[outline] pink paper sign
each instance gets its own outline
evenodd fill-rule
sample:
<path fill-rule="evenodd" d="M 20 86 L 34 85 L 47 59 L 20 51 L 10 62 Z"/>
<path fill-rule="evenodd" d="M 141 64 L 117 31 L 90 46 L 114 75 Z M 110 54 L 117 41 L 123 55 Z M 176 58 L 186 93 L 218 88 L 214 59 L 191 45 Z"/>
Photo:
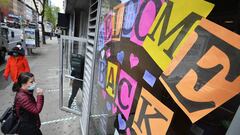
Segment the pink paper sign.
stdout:
<path fill-rule="evenodd" d="M 132 53 L 130 55 L 130 64 L 131 68 L 132 68 L 138 65 L 139 61 L 139 58 Z"/>
<path fill-rule="evenodd" d="M 131 37 L 130 40 L 138 45 L 142 46 L 142 44 L 149 30 L 150 29 L 153 22 L 159 10 L 162 5 L 162 0 L 155 1 L 153 0 L 145 1 L 141 0 L 140 7 L 138 11 L 138 14 L 136 18 L 134 26 L 131 33 Z"/>
<path fill-rule="evenodd" d="M 116 96 L 115 102 L 117 105 L 119 109 L 123 114 L 126 119 L 128 120 L 130 111 L 131 109 L 134 97 L 137 85 L 137 81 L 135 80 L 124 71 L 122 70 L 121 69 L 118 84 L 118 86 Z"/>
<path fill-rule="evenodd" d="M 112 32 L 113 28 L 112 23 L 112 11 L 111 11 L 105 16 L 104 21 L 104 29 L 105 27 L 104 31 L 105 29 L 104 36 L 104 44 L 106 44 L 112 40 Z"/>

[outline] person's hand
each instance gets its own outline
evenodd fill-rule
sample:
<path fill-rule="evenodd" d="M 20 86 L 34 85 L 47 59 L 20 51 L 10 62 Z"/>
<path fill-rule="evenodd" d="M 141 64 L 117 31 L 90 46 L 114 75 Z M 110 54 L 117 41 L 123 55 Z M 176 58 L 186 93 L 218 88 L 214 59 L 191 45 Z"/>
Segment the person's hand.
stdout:
<path fill-rule="evenodd" d="M 36 91 L 37 95 L 43 95 L 43 89 L 39 88 L 37 88 Z"/>
<path fill-rule="evenodd" d="M 8 81 L 8 76 L 3 76 L 6 81 Z"/>

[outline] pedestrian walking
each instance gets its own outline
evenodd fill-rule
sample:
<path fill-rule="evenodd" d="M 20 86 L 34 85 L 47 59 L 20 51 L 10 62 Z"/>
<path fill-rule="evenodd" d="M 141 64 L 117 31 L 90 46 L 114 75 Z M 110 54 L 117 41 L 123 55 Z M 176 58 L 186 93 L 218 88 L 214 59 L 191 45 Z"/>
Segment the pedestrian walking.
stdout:
<path fill-rule="evenodd" d="M 84 70 L 84 63 L 85 59 L 83 55 L 79 54 L 72 54 L 71 59 L 71 63 L 72 69 L 71 76 L 72 76 L 76 79 L 72 79 L 70 82 L 71 87 L 72 85 L 72 92 L 68 102 L 68 107 L 71 108 L 72 103 L 78 92 L 79 88 L 83 89 L 83 81 L 80 80 L 83 80 Z"/>
<path fill-rule="evenodd" d="M 58 27 L 56 30 L 56 35 L 58 39 L 58 44 L 60 44 L 60 40 L 62 32 L 60 28 Z"/>
<path fill-rule="evenodd" d="M 22 44 L 23 43 L 19 42 L 16 44 L 16 48 L 17 47 L 20 49 L 21 53 L 21 54 L 25 55 L 25 51 L 23 47 L 22 48 Z"/>
<path fill-rule="evenodd" d="M 19 135 L 42 135 L 42 133 L 40 129 L 41 123 L 40 119 L 39 114 L 42 110 L 44 102 L 44 99 L 43 90 L 39 88 L 36 89 L 37 96 L 37 100 L 34 99 L 33 93 L 36 87 L 36 83 L 33 74 L 29 72 L 24 72 L 19 75 L 18 80 L 19 81 L 15 82 L 12 88 L 13 91 L 16 92 L 15 101 L 15 108 L 18 119 L 19 117 L 20 123 L 18 129 L 18 131 Z"/>
<path fill-rule="evenodd" d="M 17 82 L 17 79 L 20 74 L 20 73 L 25 72 L 30 72 L 30 70 L 27 58 L 24 55 L 20 50 L 18 47 L 14 47 L 8 54 L 11 56 L 8 58 L 4 73 L 4 75 L 3 75 L 6 80 L 8 80 L 8 76 L 10 75 L 13 82 Z"/>

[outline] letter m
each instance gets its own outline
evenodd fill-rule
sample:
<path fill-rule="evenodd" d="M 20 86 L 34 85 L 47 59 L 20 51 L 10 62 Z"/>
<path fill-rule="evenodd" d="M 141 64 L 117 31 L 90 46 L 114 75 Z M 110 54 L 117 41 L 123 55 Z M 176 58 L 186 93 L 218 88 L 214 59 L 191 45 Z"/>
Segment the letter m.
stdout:
<path fill-rule="evenodd" d="M 160 68 L 164 71 L 173 58 L 177 50 L 187 37 L 196 27 L 200 21 L 201 18 L 208 15 L 213 7 L 213 5 L 200 0 L 197 0 L 197 3 L 201 3 L 200 5 L 194 4 L 196 3 L 190 1 L 186 2 L 186 0 L 182 0 L 177 2 L 170 1 L 166 3 L 164 3 L 159 12 L 143 44 L 143 46 L 148 53 L 150 54 L 154 61 L 158 64 Z M 188 3 L 189 7 L 186 7 L 186 3 Z M 200 6 L 206 5 L 206 7 L 200 7 Z M 203 11 L 204 8 L 206 9 Z"/>

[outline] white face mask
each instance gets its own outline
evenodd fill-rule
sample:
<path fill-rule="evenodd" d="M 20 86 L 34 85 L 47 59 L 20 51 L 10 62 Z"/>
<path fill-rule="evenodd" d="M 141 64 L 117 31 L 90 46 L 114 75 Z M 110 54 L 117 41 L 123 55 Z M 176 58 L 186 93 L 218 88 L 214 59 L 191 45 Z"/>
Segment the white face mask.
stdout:
<path fill-rule="evenodd" d="M 17 45 L 16 48 L 17 46 L 20 50 L 21 49 L 21 45 Z"/>
<path fill-rule="evenodd" d="M 37 83 L 33 82 L 33 84 L 28 87 L 28 91 L 34 91 L 34 90 L 36 87 Z"/>

